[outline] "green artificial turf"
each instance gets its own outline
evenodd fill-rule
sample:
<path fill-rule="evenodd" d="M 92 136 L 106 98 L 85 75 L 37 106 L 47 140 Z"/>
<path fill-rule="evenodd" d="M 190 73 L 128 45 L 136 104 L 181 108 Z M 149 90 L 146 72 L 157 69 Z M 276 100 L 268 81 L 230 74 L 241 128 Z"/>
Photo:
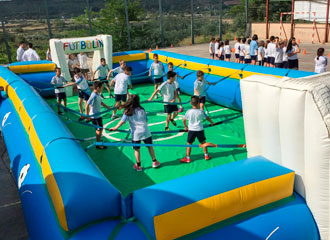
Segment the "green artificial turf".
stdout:
<path fill-rule="evenodd" d="M 200 148 L 193 148 L 191 158 L 192 162 L 188 164 L 180 163 L 179 159 L 185 157 L 185 148 L 171 147 L 156 147 L 155 151 L 157 159 L 161 164 L 160 168 L 152 169 L 152 162 L 146 147 L 141 148 L 141 159 L 143 171 L 138 173 L 132 168 L 135 162 L 134 151 L 131 147 L 109 147 L 105 150 L 98 150 L 94 147 L 87 150 L 87 153 L 103 173 L 116 188 L 125 196 L 138 189 L 194 173 L 224 164 L 240 160 L 245 159 L 247 154 L 245 149 L 217 148 L 209 148 L 209 153 L 212 159 L 208 161 L 204 160 L 203 150 Z M 240 144 L 245 143 L 243 116 L 216 126 L 205 129 L 205 134 L 207 141 L 217 144 Z M 143 106 L 147 112 L 150 131 L 164 131 L 166 115 L 164 109 L 163 104 L 157 103 L 144 103 Z M 80 117 L 66 111 L 65 116 L 60 116 L 75 137 L 84 139 L 95 140 L 95 129 L 75 122 L 68 122 L 69 119 L 76 120 Z M 216 122 L 237 116 L 240 112 L 207 102 L 206 105 L 212 120 Z M 169 133 L 158 135 L 153 135 L 153 140 L 155 144 L 186 144 L 187 137 L 187 133 Z M 130 141 L 130 135 L 126 133 L 111 132 L 105 131 L 102 140 L 107 142 Z M 134 86 L 134 92 L 139 94 L 141 101 L 145 100 L 150 97 L 153 91 L 153 84 L 139 84 Z M 184 111 L 176 118 L 177 128 L 170 124 L 170 130 L 183 129 L 182 117 L 187 109 L 191 108 L 190 104 L 184 104 Z M 111 120 L 111 113 L 103 115 L 103 123 L 105 127 L 112 127 L 116 125 L 120 119 Z M 68 97 L 68 107 L 78 111 L 78 96 Z M 105 98 L 103 102 L 112 107 L 114 104 L 114 99 Z M 55 99 L 47 99 L 48 102 L 57 113 L 57 107 L 51 104 L 56 103 Z M 181 95 L 182 102 L 186 102 L 190 100 L 190 96 L 186 95 Z M 130 129 L 127 122 L 121 129 L 126 130 Z M 80 144 L 86 148 L 90 143 L 84 142 Z M 104 96 L 108 97 L 108 93 L 104 91 Z M 118 115 L 122 116 L 122 111 L 118 111 Z M 203 123 L 208 126 L 209 122 L 206 121 Z M 196 139 L 196 145 L 199 141 Z"/>

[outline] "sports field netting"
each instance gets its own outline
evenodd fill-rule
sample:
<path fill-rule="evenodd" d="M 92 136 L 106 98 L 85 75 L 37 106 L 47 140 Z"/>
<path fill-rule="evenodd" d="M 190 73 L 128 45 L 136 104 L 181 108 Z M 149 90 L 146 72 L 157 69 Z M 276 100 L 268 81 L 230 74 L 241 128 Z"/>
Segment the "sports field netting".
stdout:
<path fill-rule="evenodd" d="M 186 148 L 170 147 L 155 147 L 156 158 L 162 165 L 158 168 L 153 170 L 150 156 L 146 147 L 141 147 L 141 159 L 143 172 L 137 172 L 132 168 L 135 162 L 134 151 L 131 147 L 126 147 L 109 147 L 105 150 L 98 150 L 94 147 L 90 148 L 87 153 L 103 173 L 116 188 L 125 196 L 138 189 L 197 172 L 231 162 L 246 158 L 246 149 L 216 148 L 209 148 L 209 155 L 213 158 L 208 161 L 204 160 L 203 150 L 200 148 L 193 148 L 191 156 L 192 163 L 180 163 L 179 160 L 185 156 Z M 216 126 L 205 129 L 206 141 L 218 144 L 240 144 L 245 143 L 243 116 L 239 117 Z M 141 105 L 146 109 L 148 120 L 148 124 L 151 131 L 164 131 L 166 115 L 164 111 L 163 103 L 145 103 Z M 95 138 L 95 128 L 67 120 L 76 120 L 80 117 L 66 111 L 64 116 L 59 116 L 71 131 L 75 137 L 93 141 Z M 231 118 L 240 114 L 240 112 L 207 102 L 206 106 L 213 122 L 217 122 Z M 186 144 L 187 138 L 187 133 L 181 132 L 179 133 L 168 133 L 157 135 L 153 135 L 153 142 L 156 144 Z M 102 141 L 108 142 L 131 141 L 130 134 L 124 133 L 104 131 Z M 154 89 L 153 84 L 139 84 L 134 86 L 134 92 L 139 94 L 141 102 L 147 99 L 151 96 Z M 184 104 L 184 111 L 176 118 L 177 128 L 170 123 L 170 130 L 184 129 L 182 119 L 187 109 L 191 108 L 190 104 Z M 103 123 L 105 128 L 114 127 L 120 119 L 111 120 L 111 112 L 103 116 Z M 78 111 L 78 96 L 68 97 L 68 108 Z M 51 105 L 55 112 L 57 112 L 56 103 L 55 99 L 48 99 L 47 102 Z M 103 100 L 111 108 L 114 104 L 114 99 L 106 98 Z M 181 94 L 182 103 L 190 101 L 190 96 Z M 120 129 L 125 130 L 129 130 L 128 122 Z M 91 142 L 82 142 L 81 145 L 86 148 Z M 108 97 L 108 93 L 104 90 L 104 96 Z M 209 125 L 209 121 L 205 121 L 203 125 Z M 116 112 L 121 117 L 122 111 Z M 199 143 L 197 138 L 195 144 Z"/>

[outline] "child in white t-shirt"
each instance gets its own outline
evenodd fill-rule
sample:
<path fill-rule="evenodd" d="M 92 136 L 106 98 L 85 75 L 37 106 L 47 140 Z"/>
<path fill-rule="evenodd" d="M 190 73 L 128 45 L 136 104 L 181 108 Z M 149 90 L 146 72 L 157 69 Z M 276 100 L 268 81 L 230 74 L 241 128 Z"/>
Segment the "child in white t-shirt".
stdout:
<path fill-rule="evenodd" d="M 275 38 L 276 37 L 272 36 L 270 37 L 270 41 L 267 47 L 268 55 L 268 61 L 269 67 L 275 67 L 275 59 L 276 53 L 277 43 L 275 43 Z"/>
<path fill-rule="evenodd" d="M 248 39 L 246 44 L 245 45 L 243 50 L 244 56 L 245 65 L 246 64 L 250 64 L 251 62 L 250 47 L 250 45 L 251 39 Z"/>
<path fill-rule="evenodd" d="M 287 46 L 287 40 L 284 40 L 283 53 L 283 68 L 288 69 L 289 67 L 288 59 Z"/>
<path fill-rule="evenodd" d="M 58 104 L 58 105 L 60 105 L 62 101 L 63 99 L 64 107 L 67 107 L 67 100 L 66 96 L 65 87 L 69 85 L 67 85 L 68 81 L 65 80 L 61 75 L 61 69 L 59 68 L 55 68 L 55 74 L 56 74 L 53 78 L 52 77 L 51 84 L 54 85 L 55 89 L 54 89 Z M 60 106 L 59 106 L 58 107 L 58 114 L 63 114 L 60 109 Z"/>
<path fill-rule="evenodd" d="M 220 38 L 217 38 L 215 44 L 215 56 L 218 61 L 219 59 L 218 51 L 220 43 Z"/>
<path fill-rule="evenodd" d="M 215 85 L 215 83 L 211 83 L 206 81 L 204 78 L 204 72 L 200 70 L 197 73 L 197 79 L 194 83 L 194 95 L 199 97 L 200 109 L 204 111 L 204 105 L 206 102 L 206 84 L 211 85 L 209 84 Z"/>
<path fill-rule="evenodd" d="M 219 60 L 224 60 L 224 43 L 221 41 L 219 44 L 219 48 L 216 50 L 219 58 Z"/>
<path fill-rule="evenodd" d="M 224 45 L 224 49 L 225 61 L 230 61 L 232 48 L 231 47 L 229 44 L 229 40 L 225 40 Z"/>
<path fill-rule="evenodd" d="M 129 66 L 125 66 L 125 69 L 123 73 L 121 73 L 117 74 L 115 78 L 113 78 L 110 84 L 111 87 L 115 84 L 114 90 L 115 96 L 115 105 L 116 109 L 113 110 L 112 119 L 114 119 L 118 117 L 116 113 L 118 109 L 121 109 L 121 105 L 126 103 L 127 99 L 127 92 L 128 87 L 132 88 L 130 78 L 132 70 L 133 69 Z"/>
<path fill-rule="evenodd" d="M 268 40 L 266 40 L 264 49 L 265 53 L 264 58 L 264 65 L 265 67 L 269 67 L 268 59 L 269 53 L 268 44 L 271 42 Z"/>
<path fill-rule="evenodd" d="M 175 78 L 176 74 L 174 72 L 170 71 L 167 74 L 167 81 L 160 85 L 157 90 L 155 90 L 151 97 L 147 100 L 152 102 L 153 97 L 159 92 L 161 91 L 163 95 L 164 108 L 164 112 L 167 113 L 166 123 L 165 127 L 165 131 L 169 131 L 169 122 L 170 122 L 175 126 L 177 125 L 174 119 L 178 114 L 178 108 L 176 102 L 176 100 L 178 97 L 175 84 L 174 83 Z"/>
<path fill-rule="evenodd" d="M 283 68 L 283 50 L 284 42 L 280 41 L 282 42 L 277 43 L 276 53 L 275 58 L 275 67 L 278 68 Z"/>
<path fill-rule="evenodd" d="M 209 47 L 209 51 L 211 59 L 214 59 L 215 55 L 215 49 L 216 51 L 215 46 L 215 39 L 213 36 L 210 41 Z"/>
<path fill-rule="evenodd" d="M 162 62 L 158 60 L 158 54 L 154 54 L 153 57 L 154 61 L 151 65 L 149 71 L 149 75 L 150 77 L 153 70 L 154 78 L 154 90 L 156 91 L 159 86 L 164 82 L 163 77 L 165 73 L 165 69 Z M 156 94 L 155 98 L 157 99 L 158 97 Z M 160 91 L 158 94 L 161 97 Z"/>
<path fill-rule="evenodd" d="M 82 53 L 78 54 L 78 59 L 81 71 L 81 72 L 84 76 L 85 79 L 88 80 L 88 74 L 89 70 L 88 63 L 88 57 L 86 53 L 80 52 Z"/>
<path fill-rule="evenodd" d="M 238 63 L 240 62 L 240 46 L 241 38 L 237 38 L 237 40 L 234 46 L 235 50 L 235 62 Z"/>
<path fill-rule="evenodd" d="M 148 121 L 146 113 L 144 109 L 140 104 L 140 100 L 138 95 L 132 95 L 126 104 L 123 105 L 124 113 L 122 118 L 120 122 L 114 127 L 109 130 L 111 131 L 115 131 L 119 128 L 126 122 L 128 121 L 130 126 L 132 138 L 132 143 L 140 144 L 142 140 L 146 144 L 152 144 L 152 136 L 147 124 Z M 135 152 L 136 164 L 132 167 L 137 171 L 142 171 L 141 162 L 140 146 L 133 146 Z M 156 160 L 154 148 L 152 146 L 148 146 L 149 153 L 151 157 L 153 162 L 152 167 L 156 168 L 160 166 L 160 162 Z"/>
<path fill-rule="evenodd" d="M 177 80 L 177 76 L 178 77 L 182 79 L 184 78 L 182 77 L 175 72 L 174 72 L 173 68 L 173 64 L 174 63 L 170 62 L 168 64 L 168 71 L 172 71 L 172 72 L 176 73 L 174 81 L 174 85 L 176 86 L 177 97 L 179 104 L 180 102 L 180 107 L 178 111 L 179 112 L 183 112 L 182 100 L 181 101 L 180 95 L 181 93 L 179 84 Z"/>
<path fill-rule="evenodd" d="M 109 93 L 109 99 L 111 96 L 111 92 L 107 77 L 108 73 L 110 70 L 109 66 L 106 63 L 106 62 L 105 58 L 102 58 L 100 59 L 101 63 L 93 73 L 91 80 L 94 81 L 94 79 L 96 72 L 99 72 L 99 80 L 104 83 Z"/>
<path fill-rule="evenodd" d="M 242 42 L 239 47 L 240 49 L 239 55 L 240 55 L 239 63 L 243 63 L 245 62 L 244 53 L 245 46 L 246 42 L 246 38 L 244 38 L 243 37 Z"/>
<path fill-rule="evenodd" d="M 327 57 L 323 56 L 324 54 L 324 50 L 325 52 L 324 48 L 319 48 L 317 51 L 317 55 L 314 60 L 315 62 L 315 72 L 317 73 L 321 73 L 326 72 L 327 62 Z"/>
<path fill-rule="evenodd" d="M 258 60 L 260 66 L 263 66 L 264 64 L 264 55 L 265 57 L 264 46 L 265 44 L 263 40 L 261 40 L 258 44 L 258 56 L 257 60 Z"/>
<path fill-rule="evenodd" d="M 191 102 L 192 108 L 187 111 L 183 119 L 183 123 L 185 127 L 185 130 L 188 131 L 187 144 L 188 145 L 192 145 L 197 137 L 198 141 L 199 139 L 200 144 L 204 144 L 206 140 L 204 129 L 202 122 L 205 118 L 207 120 L 212 124 L 210 125 L 214 125 L 213 121 L 205 114 L 205 112 L 199 109 L 199 99 L 196 95 L 191 97 Z M 187 147 L 186 150 L 186 155 L 182 160 L 181 158 L 180 162 L 185 163 L 189 163 L 191 162 L 190 157 L 191 151 L 191 147 Z M 208 151 L 206 147 L 203 147 L 204 155 L 205 160 L 209 160 L 212 158 L 208 155 Z M 189 125 L 187 125 L 187 124 L 187 119 L 189 123 Z"/>

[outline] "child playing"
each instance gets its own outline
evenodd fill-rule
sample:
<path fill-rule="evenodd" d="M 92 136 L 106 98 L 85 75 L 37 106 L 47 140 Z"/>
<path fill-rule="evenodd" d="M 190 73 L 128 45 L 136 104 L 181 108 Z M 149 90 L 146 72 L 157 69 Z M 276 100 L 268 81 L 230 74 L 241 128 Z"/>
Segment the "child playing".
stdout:
<path fill-rule="evenodd" d="M 261 40 L 258 45 L 258 56 L 257 60 L 258 60 L 260 66 L 263 66 L 264 64 L 264 54 L 265 56 L 264 50 L 264 46 L 265 44 L 263 40 Z"/>
<path fill-rule="evenodd" d="M 202 71 L 198 71 L 197 74 L 197 79 L 194 83 L 194 95 L 195 95 L 199 97 L 200 109 L 204 111 L 204 105 L 206 101 L 206 98 L 205 85 L 208 84 L 210 85 L 211 84 L 215 85 L 215 83 L 211 83 L 206 81 L 204 78 L 204 72 Z"/>
<path fill-rule="evenodd" d="M 132 90 L 132 86 L 130 83 L 130 78 L 132 70 L 133 69 L 129 66 L 125 66 L 125 69 L 123 73 L 118 73 L 114 79 L 112 79 L 110 86 L 112 86 L 115 84 L 114 90 L 115 96 L 115 108 L 116 106 L 119 110 L 121 107 L 121 103 L 125 104 L 125 103 L 127 100 L 127 90 L 129 86 Z M 118 109 L 114 109 L 113 111 L 112 118 L 113 119 L 117 118 L 118 117 L 116 113 Z"/>
<path fill-rule="evenodd" d="M 108 71 L 110 71 L 110 69 L 106 62 L 105 58 L 101 58 L 101 63 L 93 73 L 91 80 L 94 81 L 94 79 L 96 72 L 99 72 L 99 78 L 98 78 L 101 82 L 105 82 L 105 85 L 109 93 L 109 99 L 111 96 L 111 92 L 109 84 L 107 81 Z"/>
<path fill-rule="evenodd" d="M 220 38 L 217 38 L 215 44 L 215 55 L 217 60 L 219 60 L 219 58 L 218 51 L 220 42 Z"/>
<path fill-rule="evenodd" d="M 205 118 L 206 119 L 212 124 L 210 125 L 214 125 L 213 121 L 207 116 L 206 116 L 205 112 L 199 109 L 199 99 L 197 96 L 193 96 L 192 95 L 191 100 L 192 109 L 188 110 L 185 115 L 183 119 L 183 123 L 185 127 L 185 130 L 188 131 L 187 144 L 189 145 L 193 144 L 196 138 L 197 137 L 200 143 L 204 144 L 206 140 L 205 136 L 204 129 L 202 122 Z M 187 147 L 186 150 L 186 155 L 182 160 L 181 158 L 180 162 L 185 163 L 189 163 L 191 162 L 190 157 L 191 151 L 191 147 Z M 209 160 L 212 158 L 208 155 L 208 151 L 206 147 L 203 147 L 204 155 L 205 160 Z M 187 127 L 187 120 L 189 121 L 189 125 Z"/>
<path fill-rule="evenodd" d="M 73 80 L 74 72 L 74 68 L 79 67 L 80 67 L 79 64 L 79 62 L 76 57 L 75 54 L 70 54 L 69 57 L 68 61 L 67 61 L 69 68 L 70 75 Z"/>
<path fill-rule="evenodd" d="M 61 69 L 56 67 L 55 69 L 55 73 L 56 75 L 52 78 L 51 83 L 52 84 L 55 86 L 55 95 L 57 99 L 58 105 L 60 105 L 63 99 L 64 107 L 68 106 L 67 105 L 67 100 L 66 96 L 65 87 L 69 85 L 64 85 L 69 82 L 65 80 L 61 75 Z M 60 109 L 60 106 L 58 106 L 58 114 L 63 114 Z"/>
<path fill-rule="evenodd" d="M 103 104 L 101 94 L 103 90 L 103 83 L 100 81 L 95 81 L 93 85 L 94 89 L 90 97 L 87 102 L 85 109 L 86 116 L 87 115 L 93 115 L 90 120 L 92 120 L 93 125 L 99 126 L 96 130 L 96 141 L 100 143 L 101 139 L 103 129 L 103 125 L 102 116 L 98 114 L 100 111 L 101 105 L 107 108 L 107 110 L 111 108 L 104 103 Z M 97 149 L 105 149 L 108 147 L 104 146 L 96 146 Z"/>
<path fill-rule="evenodd" d="M 215 60 L 214 59 L 215 53 L 216 48 L 215 50 L 215 39 L 213 36 L 210 41 L 209 47 L 209 51 L 211 59 Z"/>
<path fill-rule="evenodd" d="M 278 42 L 278 40 L 275 41 L 277 41 L 276 44 L 276 48 L 275 63 L 275 67 L 278 68 L 283 68 L 283 50 L 284 42 Z"/>
<path fill-rule="evenodd" d="M 119 65 L 120 63 L 120 66 L 113 69 L 109 71 L 109 72 L 107 76 L 107 80 L 109 80 L 112 73 L 117 73 L 115 74 L 123 73 L 125 70 L 126 64 L 125 60 L 120 60 Z"/>
<path fill-rule="evenodd" d="M 154 90 L 156 91 L 160 85 L 164 82 L 163 79 L 163 74 L 165 74 L 165 70 L 163 65 L 161 61 L 158 60 L 158 54 L 154 54 L 153 57 L 154 61 L 151 65 L 150 69 L 149 70 L 149 76 L 151 76 L 151 72 L 153 69 L 154 79 Z M 155 98 L 157 99 L 158 97 L 156 94 Z M 162 94 L 158 93 L 160 96 L 161 98 L 161 95 Z"/>
<path fill-rule="evenodd" d="M 183 112 L 183 108 L 181 103 L 182 103 L 180 96 L 181 92 L 180 93 L 180 88 L 179 84 L 177 80 L 177 76 L 178 77 L 182 79 L 184 78 L 180 76 L 176 73 L 174 81 L 174 84 L 176 88 L 178 102 L 180 103 L 180 107 L 178 111 L 179 112 Z M 174 63 L 170 62 L 168 64 L 168 71 L 170 71 L 174 72 L 173 68 L 173 64 Z"/>
<path fill-rule="evenodd" d="M 88 80 L 88 74 L 89 70 L 88 63 L 88 55 L 87 57 L 86 53 L 80 52 L 82 53 L 78 54 L 78 59 L 81 71 L 81 72 L 84 76 L 85 79 Z"/>
<path fill-rule="evenodd" d="M 243 49 L 244 57 L 245 64 L 250 64 L 251 62 L 250 47 L 251 40 L 249 39 L 248 39 L 246 44 L 245 45 Z"/>
<path fill-rule="evenodd" d="M 85 107 L 86 109 L 87 102 L 90 97 L 91 93 L 91 91 L 88 84 L 88 81 L 82 76 L 81 71 L 79 68 L 75 68 L 74 71 L 75 74 L 74 77 L 75 82 L 68 84 L 70 85 L 72 85 L 76 84 L 79 92 L 78 95 L 79 96 L 78 101 L 79 108 L 81 115 L 83 112 L 83 102 L 85 99 Z M 85 118 L 82 116 L 77 120 L 81 121 Z"/>
<path fill-rule="evenodd" d="M 164 107 L 164 112 L 167 113 L 166 123 L 165 127 L 165 131 L 169 131 L 169 123 L 171 120 L 171 123 L 175 126 L 177 125 L 175 121 L 174 120 L 175 118 L 178 114 L 178 108 L 176 104 L 168 104 L 170 103 L 174 103 L 176 102 L 176 98 L 178 98 L 175 85 L 174 82 L 176 74 L 172 71 L 167 72 L 167 81 L 160 85 L 157 90 L 155 90 L 151 97 L 147 100 L 151 102 L 153 98 L 158 92 L 162 91 L 163 95 Z"/>
<path fill-rule="evenodd" d="M 315 72 L 317 73 L 321 73 L 326 72 L 327 61 L 327 57 L 323 56 L 324 54 L 325 49 L 323 48 L 319 48 L 317 51 L 317 56 L 315 58 Z"/>
<path fill-rule="evenodd" d="M 132 137 L 132 143 L 136 143 L 140 144 L 142 140 L 146 144 L 152 144 L 152 136 L 147 124 L 148 120 L 145 110 L 140 106 L 140 100 L 138 95 L 132 95 L 128 101 L 123 107 L 125 108 L 123 117 L 119 123 L 114 127 L 109 130 L 115 131 L 123 125 L 128 120 L 130 126 Z M 134 146 L 133 148 L 135 152 L 136 164 L 132 167 L 137 171 L 142 171 L 141 162 L 140 146 Z M 153 162 L 152 167 L 156 168 L 160 166 L 160 162 L 156 160 L 155 153 L 153 147 L 149 146 L 148 149 Z"/>
<path fill-rule="evenodd" d="M 240 57 L 239 59 L 239 63 L 244 63 L 244 51 L 246 42 L 246 38 L 244 38 L 243 37 L 242 42 L 239 47 L 240 47 L 240 51 L 239 53 Z"/>
<path fill-rule="evenodd" d="M 238 63 L 240 62 L 240 46 L 241 38 L 237 38 L 237 40 L 234 46 L 235 52 L 235 62 Z"/>
<path fill-rule="evenodd" d="M 230 61 L 232 48 L 231 47 L 229 44 L 229 40 L 226 40 L 224 43 L 224 47 L 225 61 Z"/>
<path fill-rule="evenodd" d="M 219 46 L 217 50 L 218 54 L 219 60 L 224 60 L 224 43 L 221 41 L 219 44 Z"/>

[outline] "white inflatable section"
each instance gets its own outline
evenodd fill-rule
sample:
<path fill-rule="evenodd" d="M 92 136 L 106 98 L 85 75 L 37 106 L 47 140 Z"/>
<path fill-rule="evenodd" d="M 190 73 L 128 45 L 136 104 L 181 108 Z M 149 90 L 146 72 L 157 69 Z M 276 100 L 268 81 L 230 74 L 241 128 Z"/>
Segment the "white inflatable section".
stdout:
<path fill-rule="evenodd" d="M 296 172 L 295 185 L 295 191 L 304 197 L 318 225 L 322 239 L 330 239 L 329 229 L 330 225 L 330 184 L 329 179 L 330 173 L 329 169 L 330 157 L 330 72 L 298 79 L 284 78 L 280 79 L 276 77 L 253 75 L 241 80 L 241 89 L 247 149 L 249 157 L 261 155 Z"/>
<path fill-rule="evenodd" d="M 53 62 L 57 64 L 57 66 L 61 68 L 63 77 L 67 80 L 71 80 L 68 65 L 65 56 L 67 54 L 73 53 L 88 52 L 94 52 L 92 70 L 94 71 L 100 64 L 100 59 L 105 58 L 108 65 L 112 69 L 112 54 L 113 50 L 112 45 L 112 35 L 97 35 L 99 36 L 80 38 L 54 39 L 50 39 L 50 46 L 52 57 Z"/>

